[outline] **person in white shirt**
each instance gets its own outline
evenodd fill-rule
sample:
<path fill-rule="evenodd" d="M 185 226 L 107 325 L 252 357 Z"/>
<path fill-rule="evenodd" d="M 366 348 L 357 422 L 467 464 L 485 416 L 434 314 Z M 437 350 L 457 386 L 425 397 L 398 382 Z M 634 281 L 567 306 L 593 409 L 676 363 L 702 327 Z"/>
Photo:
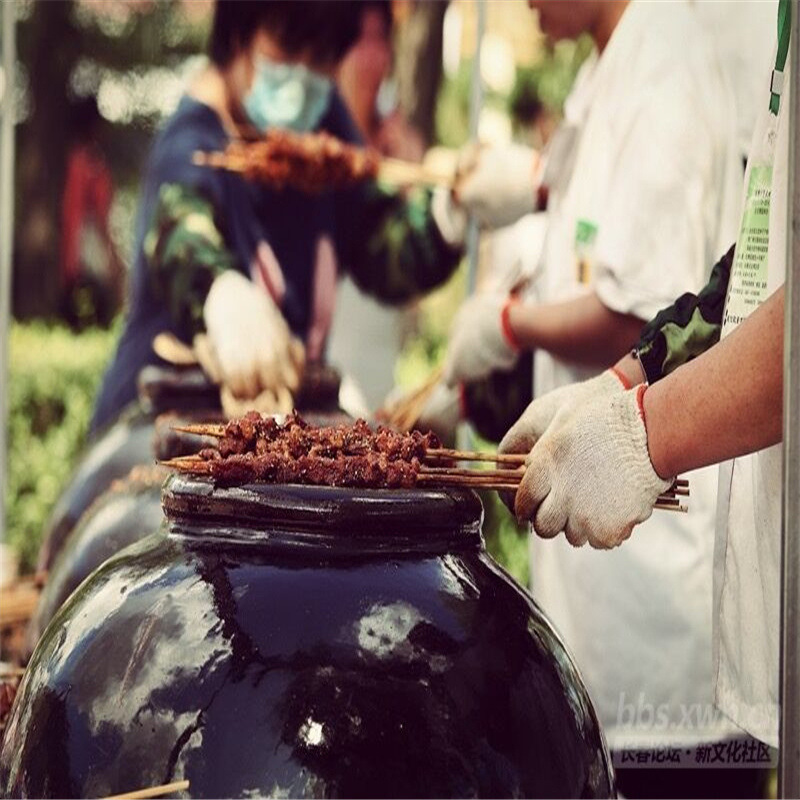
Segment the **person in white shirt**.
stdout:
<path fill-rule="evenodd" d="M 513 363 L 520 351 L 535 351 L 534 390 L 536 398 L 595 374 L 614 362 L 636 342 L 643 323 L 685 288 L 699 290 L 708 279 L 708 266 L 734 237 L 742 173 L 734 97 L 689 5 L 618 2 L 535 3 L 543 29 L 553 40 L 589 31 L 598 49 L 582 68 L 565 108 L 565 122 L 543 157 L 523 147 L 484 150 L 458 188 L 457 199 L 486 225 L 502 225 L 539 203 L 546 186 L 548 224 L 537 303 L 503 297 L 479 297 L 467 303 L 457 318 L 446 360 L 445 377 L 453 384 L 474 380 L 499 365 Z M 647 521 L 648 535 L 601 559 L 560 542 L 531 541 L 532 591 L 571 647 L 587 681 L 618 766 L 626 767 L 630 756 L 652 748 L 681 747 L 695 755 L 695 745 L 743 736 L 742 732 L 714 709 L 711 665 L 713 528 L 715 509 L 716 469 L 692 473 L 692 515 L 662 514 Z M 699 771 L 686 769 L 671 773 L 681 777 L 664 790 L 663 776 L 635 789 L 637 796 L 696 794 Z M 726 786 L 718 770 L 713 779 L 724 794 L 754 791 L 741 771 Z M 624 386 L 622 377 L 606 371 L 588 389 L 601 394 Z M 622 769 L 619 782 L 625 794 L 627 770 Z M 578 479 L 591 484 L 596 476 L 584 473 Z"/>
<path fill-rule="evenodd" d="M 701 27 L 718 54 L 720 63 L 733 91 L 736 107 L 737 138 L 742 156 L 746 159 L 758 113 L 757 101 L 760 97 L 764 76 L 769 73 L 775 30 L 775 23 L 778 4 L 777 0 L 691 0 L 693 8 L 700 22 Z"/>
<path fill-rule="evenodd" d="M 648 542 L 646 524 L 627 542 L 635 526 L 651 516 L 656 496 L 681 472 L 721 462 L 714 572 L 714 627 L 713 656 L 716 702 L 728 717 L 763 742 L 778 747 L 779 697 L 778 689 L 784 286 L 786 259 L 789 129 L 786 97 L 790 78 L 788 67 L 789 17 L 779 13 L 779 38 L 772 81 L 762 83 L 759 123 L 753 136 L 735 255 L 731 252 L 714 269 L 710 283 L 697 295 L 686 295 L 658 314 L 645 328 L 636 351 L 638 358 L 625 357 L 615 366 L 633 388 L 597 394 L 586 383 L 560 388 L 560 397 L 537 398 L 500 444 L 503 452 L 528 452 L 527 469 L 514 501 L 518 517 L 531 520 L 536 533 L 549 538 L 564 530 L 572 544 L 604 548 Z M 788 11 L 788 0 L 780 0 L 784 11 Z"/>

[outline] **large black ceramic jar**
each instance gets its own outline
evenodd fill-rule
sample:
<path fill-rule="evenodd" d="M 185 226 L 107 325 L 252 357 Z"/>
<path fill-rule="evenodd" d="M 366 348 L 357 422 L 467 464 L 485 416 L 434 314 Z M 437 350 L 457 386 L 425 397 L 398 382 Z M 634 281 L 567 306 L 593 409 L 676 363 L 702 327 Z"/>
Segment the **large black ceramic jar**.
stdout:
<path fill-rule="evenodd" d="M 158 529 L 163 517 L 161 505 L 161 488 L 167 476 L 166 468 L 154 465 L 140 466 L 136 467 L 123 479 L 114 482 L 87 510 L 65 540 L 50 570 L 36 609 L 27 629 L 27 653 L 31 652 L 54 615 L 63 603 L 84 579 L 107 559 Z"/>
<path fill-rule="evenodd" d="M 90 505 L 116 480 L 125 477 L 133 467 L 140 464 L 153 463 L 154 422 L 157 415 L 170 410 L 219 409 L 219 391 L 205 377 L 200 369 L 179 369 L 148 366 L 141 371 L 138 380 L 138 401 L 125 411 L 119 419 L 89 443 L 69 483 L 59 498 L 45 526 L 42 545 L 38 557 L 37 570 L 47 570 L 51 568 L 68 536 Z"/>
<path fill-rule="evenodd" d="M 105 562 L 66 602 L 43 635 L 20 686 L 0 754 L 0 790 L 6 796 L 97 797 L 187 778 L 190 797 L 614 797 L 609 761 L 594 710 L 573 663 L 541 611 L 482 549 L 480 502 L 473 493 L 450 491 L 357 491 L 318 487 L 255 485 L 221 489 L 204 480 L 175 476 L 167 484 L 162 497 L 167 518 L 161 531 Z"/>
<path fill-rule="evenodd" d="M 152 460 L 153 417 L 137 405 L 130 408 L 109 428 L 90 443 L 82 456 L 72 477 L 59 498 L 45 526 L 42 543 L 38 557 L 37 570 L 49 570 L 65 541 L 82 515 L 89 507 L 114 481 L 126 475 L 133 466 Z"/>

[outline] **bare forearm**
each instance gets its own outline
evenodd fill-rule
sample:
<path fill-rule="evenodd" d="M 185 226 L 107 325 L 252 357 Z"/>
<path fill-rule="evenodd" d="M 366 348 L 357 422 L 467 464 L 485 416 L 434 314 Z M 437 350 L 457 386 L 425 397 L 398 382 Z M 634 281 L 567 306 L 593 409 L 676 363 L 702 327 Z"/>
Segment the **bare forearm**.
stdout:
<path fill-rule="evenodd" d="M 651 460 L 657 473 L 662 476 L 674 475 L 771 446 L 781 440 L 782 409 L 783 331 L 784 292 L 782 287 L 731 334 L 714 347 L 649 388 L 643 398 Z"/>
<path fill-rule="evenodd" d="M 560 358 L 588 366 L 606 367 L 612 364 L 636 343 L 643 322 L 636 317 L 617 313 L 607 308 L 593 292 L 588 295 L 564 302 L 535 306 L 523 303 L 515 304 L 509 311 L 509 323 L 516 339 L 524 349 L 543 349 Z"/>

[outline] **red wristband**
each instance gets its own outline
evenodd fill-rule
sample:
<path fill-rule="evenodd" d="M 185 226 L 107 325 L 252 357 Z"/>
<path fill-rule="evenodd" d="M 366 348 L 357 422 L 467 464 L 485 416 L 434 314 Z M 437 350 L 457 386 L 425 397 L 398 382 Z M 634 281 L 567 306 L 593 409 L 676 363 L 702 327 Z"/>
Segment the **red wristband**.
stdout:
<path fill-rule="evenodd" d="M 510 296 L 502 308 L 500 318 L 501 326 L 501 330 L 504 338 L 511 348 L 516 352 L 521 352 L 523 348 L 515 335 L 511 325 L 509 317 L 511 306 L 519 302 L 518 298 Z"/>
<path fill-rule="evenodd" d="M 616 376 L 623 386 L 625 390 L 630 390 L 633 386 L 624 374 L 619 370 L 613 366 L 609 368 L 612 373 Z"/>
<path fill-rule="evenodd" d="M 636 401 L 639 412 L 646 429 L 646 418 L 643 401 L 644 395 L 648 387 L 648 384 L 640 384 L 637 389 L 636 396 Z"/>

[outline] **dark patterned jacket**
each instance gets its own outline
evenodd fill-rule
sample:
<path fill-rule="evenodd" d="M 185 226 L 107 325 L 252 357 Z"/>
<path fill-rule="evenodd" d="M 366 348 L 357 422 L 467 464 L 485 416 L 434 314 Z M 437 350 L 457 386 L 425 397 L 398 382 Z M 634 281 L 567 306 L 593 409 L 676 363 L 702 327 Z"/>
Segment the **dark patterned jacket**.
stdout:
<path fill-rule="evenodd" d="M 705 352 L 719 341 L 721 330 L 723 312 L 734 254 L 734 245 L 713 268 L 708 284 L 696 295 L 687 292 L 673 304 L 660 312 L 643 328 L 637 348 L 642 365 L 649 383 L 654 383 L 697 356 Z"/>

